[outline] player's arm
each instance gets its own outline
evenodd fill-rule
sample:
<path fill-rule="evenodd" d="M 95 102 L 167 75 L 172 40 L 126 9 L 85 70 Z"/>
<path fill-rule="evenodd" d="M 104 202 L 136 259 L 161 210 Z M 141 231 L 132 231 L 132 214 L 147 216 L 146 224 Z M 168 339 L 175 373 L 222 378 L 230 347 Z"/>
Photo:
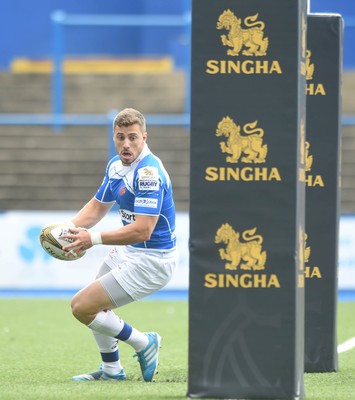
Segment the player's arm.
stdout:
<path fill-rule="evenodd" d="M 126 245 L 143 242 L 149 240 L 153 231 L 158 220 L 159 216 L 143 215 L 135 214 L 135 221 L 116 230 L 104 232 L 100 232 L 102 244 L 115 245 Z"/>
<path fill-rule="evenodd" d="M 96 225 L 107 213 L 112 207 L 114 203 L 104 203 L 99 201 L 94 198 L 92 198 L 76 215 L 71 221 L 76 227 L 83 227 L 88 229 Z"/>
<path fill-rule="evenodd" d="M 78 228 L 70 228 L 72 234 L 64 235 L 63 237 L 74 239 L 74 242 L 62 248 L 67 251 L 73 250 L 78 253 L 84 251 L 96 244 L 117 245 L 126 245 L 138 243 L 149 240 L 158 220 L 159 216 L 142 215 L 136 214 L 135 221 L 116 230 L 100 232 L 92 232 Z"/>

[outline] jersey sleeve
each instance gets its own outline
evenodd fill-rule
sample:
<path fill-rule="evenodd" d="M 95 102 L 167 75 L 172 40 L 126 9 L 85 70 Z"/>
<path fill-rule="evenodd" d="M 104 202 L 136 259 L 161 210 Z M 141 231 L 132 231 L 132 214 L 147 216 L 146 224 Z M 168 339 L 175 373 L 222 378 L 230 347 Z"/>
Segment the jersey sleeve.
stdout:
<path fill-rule="evenodd" d="M 158 167 L 154 167 L 146 166 L 148 167 L 143 167 L 137 170 L 134 183 L 135 192 L 134 207 L 134 212 L 138 214 L 151 215 L 159 215 L 161 210 L 164 192 L 163 183 L 159 175 Z"/>
<path fill-rule="evenodd" d="M 95 195 L 95 199 L 99 201 L 104 203 L 108 203 L 115 202 L 115 199 L 112 192 L 110 184 L 109 173 L 109 166 L 108 168 L 107 166 L 105 175 L 103 180 Z"/>

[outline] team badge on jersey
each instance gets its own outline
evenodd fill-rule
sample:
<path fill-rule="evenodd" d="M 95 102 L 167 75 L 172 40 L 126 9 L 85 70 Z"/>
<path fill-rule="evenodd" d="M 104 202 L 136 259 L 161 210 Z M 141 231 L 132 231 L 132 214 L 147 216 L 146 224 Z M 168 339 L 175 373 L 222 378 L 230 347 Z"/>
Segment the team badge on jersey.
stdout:
<path fill-rule="evenodd" d="M 119 191 L 119 195 L 122 196 L 125 194 L 127 189 L 126 190 L 126 186 L 122 185 L 124 186 L 121 186 Z"/>

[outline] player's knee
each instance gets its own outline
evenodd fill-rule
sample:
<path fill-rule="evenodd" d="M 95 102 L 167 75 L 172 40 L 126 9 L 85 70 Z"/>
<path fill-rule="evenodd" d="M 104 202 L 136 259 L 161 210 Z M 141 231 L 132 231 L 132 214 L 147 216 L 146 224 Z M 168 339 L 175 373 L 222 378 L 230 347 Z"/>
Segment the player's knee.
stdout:
<path fill-rule="evenodd" d="M 71 302 L 71 308 L 73 316 L 78 320 L 83 323 L 86 323 L 88 315 L 88 312 L 85 306 L 84 307 L 84 302 L 79 299 L 78 296 L 74 296 L 74 297 Z"/>

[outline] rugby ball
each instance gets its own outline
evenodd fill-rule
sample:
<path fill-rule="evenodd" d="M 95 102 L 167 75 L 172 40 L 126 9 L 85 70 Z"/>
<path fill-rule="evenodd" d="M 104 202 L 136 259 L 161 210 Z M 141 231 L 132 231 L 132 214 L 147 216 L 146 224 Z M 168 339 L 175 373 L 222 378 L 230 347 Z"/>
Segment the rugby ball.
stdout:
<path fill-rule="evenodd" d="M 70 255 L 66 256 L 66 251 L 63 250 L 62 247 L 74 241 L 73 239 L 63 238 L 62 236 L 71 232 L 69 230 L 70 226 L 62 223 L 55 223 L 42 228 L 40 235 L 40 241 L 41 245 L 46 252 L 53 257 L 60 260 L 69 261 L 76 260 L 82 257 L 85 253 L 85 251 L 81 253 L 75 253 L 74 251 L 70 251 Z"/>

